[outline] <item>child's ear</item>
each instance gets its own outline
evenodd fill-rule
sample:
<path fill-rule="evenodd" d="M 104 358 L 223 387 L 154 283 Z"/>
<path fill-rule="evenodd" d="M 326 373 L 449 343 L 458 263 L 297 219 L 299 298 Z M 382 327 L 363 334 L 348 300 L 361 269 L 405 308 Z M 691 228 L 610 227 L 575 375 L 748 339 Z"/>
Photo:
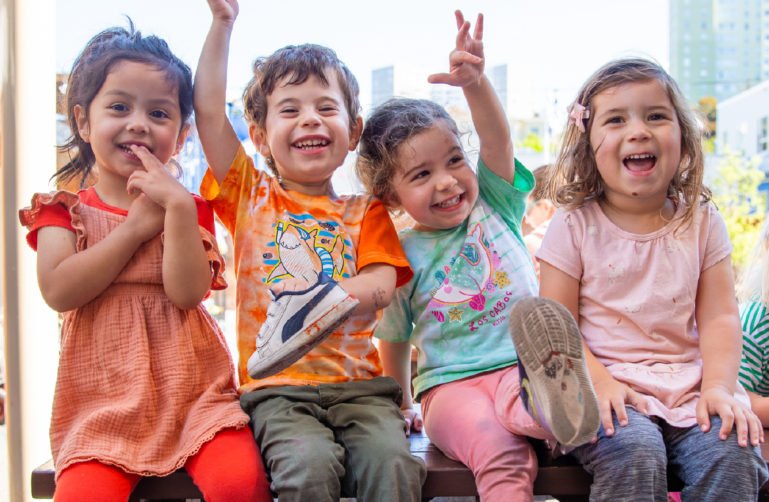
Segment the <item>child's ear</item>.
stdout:
<path fill-rule="evenodd" d="M 358 116 L 355 121 L 355 123 L 351 125 L 350 139 L 348 147 L 349 151 L 354 151 L 357 146 L 361 136 L 363 128 L 362 117 Z"/>
<path fill-rule="evenodd" d="M 267 143 L 266 139 L 266 135 L 263 129 L 259 127 L 255 124 L 249 124 L 249 135 L 257 149 L 257 150 L 264 158 L 269 158 L 271 154 L 270 149 Z"/>
<path fill-rule="evenodd" d="M 79 105 L 75 105 L 73 109 L 76 125 L 77 123 L 78 134 L 83 140 L 84 142 L 89 143 L 90 129 L 87 115 L 86 110 L 83 106 Z"/>
<path fill-rule="evenodd" d="M 181 150 L 185 142 L 191 127 L 189 123 L 188 123 L 183 125 L 177 139 L 176 146 L 174 151 L 174 155 L 177 155 Z"/>

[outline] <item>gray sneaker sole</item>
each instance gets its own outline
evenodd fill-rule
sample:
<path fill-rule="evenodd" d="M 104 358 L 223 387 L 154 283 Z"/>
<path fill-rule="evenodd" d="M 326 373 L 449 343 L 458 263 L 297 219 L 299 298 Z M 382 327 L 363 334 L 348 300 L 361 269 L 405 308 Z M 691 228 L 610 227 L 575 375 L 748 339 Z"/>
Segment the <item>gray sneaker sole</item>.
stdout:
<path fill-rule="evenodd" d="M 526 368 L 531 388 L 547 426 L 560 443 L 567 446 L 577 446 L 588 442 L 594 437 L 600 425 L 600 415 L 596 396 L 587 372 L 582 345 L 582 338 L 573 316 L 564 306 L 551 300 L 539 297 L 527 297 L 516 302 L 510 312 L 509 326 L 519 361 Z"/>

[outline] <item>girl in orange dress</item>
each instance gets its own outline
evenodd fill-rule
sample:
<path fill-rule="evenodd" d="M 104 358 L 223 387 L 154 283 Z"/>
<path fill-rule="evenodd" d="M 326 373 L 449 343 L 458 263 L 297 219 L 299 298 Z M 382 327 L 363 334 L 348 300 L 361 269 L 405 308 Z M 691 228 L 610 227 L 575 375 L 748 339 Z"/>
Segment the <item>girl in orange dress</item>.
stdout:
<path fill-rule="evenodd" d="M 29 229 L 28 242 L 38 253 L 38 280 L 44 300 L 63 315 L 60 358 L 50 431 L 57 482 L 55 501 L 126 501 L 142 476 L 164 476 L 184 466 L 208 501 L 272 501 L 262 461 L 238 401 L 232 360 L 221 331 L 200 302 L 210 290 L 226 288 L 222 275 L 223 259 L 216 246 L 212 211 L 205 201 L 190 194 L 165 167 L 183 145 L 192 108 L 191 70 L 171 53 L 165 41 L 153 36 L 145 37 L 131 29 L 111 28 L 94 37 L 76 60 L 67 85 L 67 114 L 73 137 L 63 148 L 70 153 L 71 162 L 55 173 L 58 180 L 97 178 L 94 185 L 75 194 L 63 191 L 34 195 L 31 206 L 20 211 L 20 221 Z"/>

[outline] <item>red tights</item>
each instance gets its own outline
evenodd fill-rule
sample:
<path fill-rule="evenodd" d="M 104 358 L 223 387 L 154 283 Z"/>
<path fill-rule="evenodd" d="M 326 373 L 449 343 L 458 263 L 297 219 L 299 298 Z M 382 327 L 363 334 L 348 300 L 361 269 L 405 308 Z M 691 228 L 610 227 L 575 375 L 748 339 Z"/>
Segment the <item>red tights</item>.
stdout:
<path fill-rule="evenodd" d="M 249 428 L 237 429 L 227 429 L 220 432 L 201 447 L 197 454 L 188 459 L 185 468 L 208 502 L 267 502 L 272 500 L 263 463 Z M 128 473 L 119 468 L 94 461 L 86 461 L 73 464 L 65 469 L 59 477 L 54 496 L 54 502 L 126 502 L 142 476 Z"/>

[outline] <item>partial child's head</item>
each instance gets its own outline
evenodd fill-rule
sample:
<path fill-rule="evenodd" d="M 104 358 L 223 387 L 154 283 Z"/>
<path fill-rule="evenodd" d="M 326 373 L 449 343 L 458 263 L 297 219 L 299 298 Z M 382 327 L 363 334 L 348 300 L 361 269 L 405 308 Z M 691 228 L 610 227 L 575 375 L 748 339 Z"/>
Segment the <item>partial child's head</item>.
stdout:
<path fill-rule="evenodd" d="M 69 76 L 66 95 L 67 118 L 72 134 L 67 143 L 59 148 L 70 154 L 71 161 L 53 175 L 63 182 L 80 176 L 81 184 L 87 179 L 102 150 L 102 155 L 111 155 L 116 153 L 106 151 L 111 146 L 119 150 L 122 143 L 144 143 L 163 163 L 180 149 L 186 133 L 186 123 L 192 112 L 192 76 L 190 68 L 172 53 L 165 41 L 155 36 L 144 36 L 130 24 L 129 29 L 114 27 L 103 31 L 91 39 L 76 60 Z M 145 112 L 138 126 L 130 116 L 140 104 Z M 143 128 L 143 130 L 129 134 L 120 134 L 120 128 Z M 147 76 L 153 82 L 141 81 L 142 76 Z M 105 83 L 109 83 L 110 89 L 104 90 Z M 98 110 L 92 106 L 98 101 Z"/>
<path fill-rule="evenodd" d="M 522 226 L 524 235 L 545 222 L 550 220 L 555 212 L 555 207 L 548 197 L 547 189 L 548 171 L 552 167 L 548 164 L 540 166 L 532 171 L 535 182 L 535 187 L 529 195 L 527 201 L 526 210 Z"/>
<path fill-rule="evenodd" d="M 760 301 L 765 306 L 769 307 L 769 214 L 765 214 L 759 237 L 751 253 L 750 258 L 741 274 L 736 288 L 738 301 L 744 303 L 756 301 Z"/>
<path fill-rule="evenodd" d="M 464 221 L 479 195 L 477 179 L 463 152 L 456 123 L 441 106 L 427 100 L 396 98 L 388 101 L 376 108 L 368 118 L 361 139 L 356 169 L 358 175 L 367 190 L 393 209 L 404 209 L 424 229 L 439 229 L 452 228 Z"/>
<path fill-rule="evenodd" d="M 551 198 L 559 205 L 578 207 L 587 199 L 604 197 L 608 181 L 622 184 L 623 175 L 633 183 L 643 180 L 639 190 L 661 191 L 688 209 L 685 219 L 689 219 L 698 199 L 709 199 L 709 191 L 702 184 L 704 161 L 701 143 L 702 126 L 674 80 L 657 63 L 639 58 L 629 58 L 610 62 L 599 69 L 583 84 L 570 111 L 570 119 L 564 134 L 564 140 L 554 173 L 549 182 Z M 628 187 L 630 196 L 645 196 Z M 661 187 L 648 183 L 656 177 Z"/>
<path fill-rule="evenodd" d="M 305 44 L 298 46 L 286 46 L 267 57 L 259 58 L 254 62 L 253 75 L 243 94 L 244 114 L 250 126 L 251 138 L 276 176 L 283 178 L 290 174 L 284 171 L 293 168 L 292 154 L 313 154 L 318 148 L 336 150 L 331 152 L 335 169 L 341 165 L 348 151 L 355 148 L 360 134 L 361 123 L 360 119 L 359 86 L 354 76 L 331 49 L 313 44 Z M 346 128 L 346 138 L 330 137 L 340 127 Z M 332 130 L 315 134 L 312 128 L 322 128 L 324 124 Z M 290 125 L 293 129 L 280 132 L 279 128 L 285 129 Z M 341 155 L 341 161 L 334 160 Z"/>

